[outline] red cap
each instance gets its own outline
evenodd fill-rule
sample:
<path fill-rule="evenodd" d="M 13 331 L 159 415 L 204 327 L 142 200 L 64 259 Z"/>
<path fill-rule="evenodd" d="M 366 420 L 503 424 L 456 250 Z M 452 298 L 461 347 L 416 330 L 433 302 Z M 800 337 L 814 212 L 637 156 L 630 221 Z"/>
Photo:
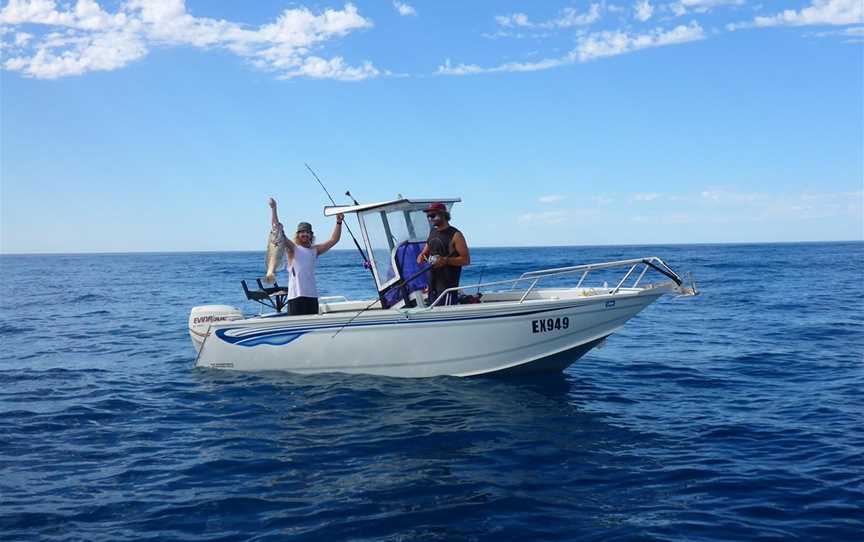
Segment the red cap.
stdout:
<path fill-rule="evenodd" d="M 447 208 L 443 203 L 439 202 L 435 202 L 430 204 L 424 211 L 425 213 L 438 212 L 447 212 Z"/>

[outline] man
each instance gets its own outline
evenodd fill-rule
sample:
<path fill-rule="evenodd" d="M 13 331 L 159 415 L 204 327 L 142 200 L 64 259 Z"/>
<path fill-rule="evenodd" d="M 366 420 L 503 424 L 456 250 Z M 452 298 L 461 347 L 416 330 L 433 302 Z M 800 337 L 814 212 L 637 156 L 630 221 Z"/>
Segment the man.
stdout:
<path fill-rule="evenodd" d="M 311 224 L 304 222 L 299 222 L 293 241 L 288 239 L 284 234 L 284 229 L 278 218 L 276 201 L 271 197 L 268 202 L 271 209 L 271 219 L 272 229 L 279 243 L 283 243 L 288 254 L 288 265 L 287 269 L 289 273 L 288 294 L 289 314 L 294 315 L 319 314 L 318 293 L 315 278 L 315 271 L 318 257 L 324 254 L 339 242 L 344 218 L 342 214 L 337 214 L 336 223 L 330 239 L 324 243 L 316 244 Z M 268 268 L 272 265 L 268 256 Z M 272 251 L 268 246 L 268 255 Z"/>
<path fill-rule="evenodd" d="M 443 203 L 436 202 L 429 205 L 425 210 L 431 229 L 427 242 L 417 259 L 417 264 L 429 263 L 433 266 L 430 272 L 428 301 L 432 304 L 446 289 L 458 286 L 462 267 L 470 264 L 470 256 L 466 241 L 462 233 L 457 229 L 449 224 L 450 215 Z M 450 292 L 438 305 L 447 305 L 456 304 L 458 300 L 458 292 Z"/>

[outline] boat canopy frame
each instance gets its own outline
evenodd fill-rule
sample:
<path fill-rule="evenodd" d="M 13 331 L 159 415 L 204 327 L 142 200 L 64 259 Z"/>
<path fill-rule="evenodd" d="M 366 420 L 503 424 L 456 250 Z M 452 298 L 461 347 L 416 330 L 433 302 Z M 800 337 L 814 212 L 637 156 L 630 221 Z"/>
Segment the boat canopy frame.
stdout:
<path fill-rule="evenodd" d="M 379 295 L 383 299 L 384 294 L 406 279 L 402 274 L 402 270 L 396 259 L 397 248 L 407 244 L 416 244 L 425 243 L 428 237 L 429 227 L 425 220 L 422 232 L 418 231 L 421 227 L 410 214 L 425 210 L 431 203 L 443 203 L 449 212 L 454 203 L 461 202 L 461 198 L 400 198 L 394 200 L 358 205 L 337 205 L 324 207 L 324 216 L 354 213 L 357 217 L 366 251 L 366 257 L 369 262 Z M 390 222 L 396 212 L 398 224 Z M 376 234 L 383 235 L 383 239 L 376 238 Z M 382 231 L 374 231 L 380 226 Z M 404 296 L 408 302 L 407 291 Z M 395 230 L 400 236 L 394 235 Z M 386 255 L 381 252 L 386 250 Z"/>
<path fill-rule="evenodd" d="M 336 205 L 324 207 L 324 215 L 329 217 L 339 214 L 360 213 L 372 210 L 381 210 L 387 207 L 388 211 L 403 210 L 409 209 L 414 210 L 427 207 L 433 203 L 444 203 L 448 208 L 454 203 L 461 202 L 461 198 L 414 199 L 410 198 L 401 198 L 392 200 L 367 204 L 351 205 Z"/>

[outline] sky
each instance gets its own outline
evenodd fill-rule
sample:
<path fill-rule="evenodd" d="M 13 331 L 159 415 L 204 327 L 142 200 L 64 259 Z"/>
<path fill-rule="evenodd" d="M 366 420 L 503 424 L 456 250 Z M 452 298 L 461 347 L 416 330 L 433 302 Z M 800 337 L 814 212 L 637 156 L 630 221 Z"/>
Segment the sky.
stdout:
<path fill-rule="evenodd" d="M 276 197 L 284 223 L 311 221 L 319 238 L 327 236 L 334 222 L 321 213 L 328 199 L 303 164 L 311 165 L 340 204 L 347 189 L 362 203 L 405 197 L 459 198 L 452 220 L 472 246 L 588 245 L 864 240 L 864 3 L 860 0 L 620 0 L 519 2 L 503 0 L 314 1 L 148 0 L 3 0 L 0 4 L 0 253 L 263 250 L 269 231 L 268 196 Z M 338 248 L 352 249 L 347 235 Z"/>

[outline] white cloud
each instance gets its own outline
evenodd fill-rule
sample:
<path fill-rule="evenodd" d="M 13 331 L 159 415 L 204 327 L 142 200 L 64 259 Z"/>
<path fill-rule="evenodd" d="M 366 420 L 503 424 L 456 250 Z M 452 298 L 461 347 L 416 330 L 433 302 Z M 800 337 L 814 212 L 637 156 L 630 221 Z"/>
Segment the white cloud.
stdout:
<path fill-rule="evenodd" d="M 724 222 L 727 220 L 710 219 L 706 220 L 703 216 L 700 221 L 690 214 L 686 213 L 666 213 L 656 216 L 649 216 L 637 215 L 630 218 L 630 222 L 640 224 L 678 225 L 683 224 L 689 224 L 699 222 Z"/>
<path fill-rule="evenodd" d="M 682 16 L 690 12 L 704 13 L 709 12 L 714 8 L 722 6 L 741 6 L 745 4 L 747 0 L 679 0 L 666 6 L 676 15 Z"/>
<path fill-rule="evenodd" d="M 526 72 L 544 70 L 572 63 L 572 59 L 566 58 L 561 59 L 546 59 L 536 62 L 516 63 L 518 62 L 506 63 L 498 66 L 486 68 L 473 64 L 460 64 L 453 66 L 450 59 L 447 59 L 444 64 L 438 67 L 437 73 L 441 75 L 466 75 L 484 73 L 507 72 Z"/>
<path fill-rule="evenodd" d="M 848 38 L 845 43 L 864 43 L 864 26 L 857 27 L 851 27 L 835 30 L 811 33 L 807 36 L 823 37 L 832 36 L 839 36 Z"/>
<path fill-rule="evenodd" d="M 681 4 L 694 9 L 708 9 L 719 6 L 726 5 L 741 5 L 745 4 L 746 0 L 678 0 Z"/>
<path fill-rule="evenodd" d="M 394 0 L 393 4 L 398 13 L 403 16 L 416 16 L 417 14 L 416 10 L 411 6 L 397 0 Z"/>
<path fill-rule="evenodd" d="M 91 71 L 110 71 L 121 67 L 146 55 L 148 50 L 143 41 L 135 33 L 119 31 L 109 31 L 76 37 L 66 37 L 51 35 L 42 43 L 38 43 L 32 56 L 14 56 L 6 60 L 3 67 L 11 71 L 20 71 L 35 78 L 50 79 L 80 74 Z"/>
<path fill-rule="evenodd" d="M 583 35 L 577 39 L 577 47 L 563 57 L 545 59 L 535 62 L 513 62 L 491 67 L 484 67 L 474 64 L 458 64 L 454 66 L 449 58 L 436 70 L 439 75 L 466 75 L 483 73 L 536 71 L 559 67 L 577 62 L 584 62 L 598 58 L 619 55 L 642 49 L 684 43 L 704 39 L 704 31 L 695 21 L 689 25 L 682 25 L 667 31 L 660 29 L 641 34 L 630 34 L 620 31 L 603 31 Z"/>
<path fill-rule="evenodd" d="M 817 220 L 834 220 L 840 217 L 850 217 L 860 221 L 864 213 L 864 191 L 813 192 L 809 191 L 787 192 L 753 192 L 730 187 L 708 187 L 700 192 L 678 193 L 606 194 L 589 198 L 592 204 L 582 209 L 573 208 L 523 213 L 516 217 L 521 224 L 554 225 L 569 222 L 584 222 L 621 221 L 620 204 L 609 206 L 615 201 L 630 201 L 630 213 L 624 218 L 635 224 L 652 225 L 750 223 L 762 223 L 780 220 L 795 222 Z M 637 205 L 637 201 L 652 201 L 651 205 Z"/>
<path fill-rule="evenodd" d="M 750 204 L 762 201 L 770 200 L 773 196 L 764 193 L 746 192 L 740 192 L 733 190 L 711 188 L 701 192 L 701 198 L 706 201 L 713 202 L 719 202 L 735 204 Z"/>
<path fill-rule="evenodd" d="M 550 26 L 561 28 L 569 28 L 577 26 L 582 26 L 589 25 L 600 19 L 602 6 L 596 3 L 590 5 L 588 13 L 580 14 L 573 8 L 564 8 L 558 18 L 549 22 Z"/>
<path fill-rule="evenodd" d="M 20 32 L 15 34 L 14 43 L 15 46 L 20 47 L 25 45 L 33 38 L 32 34 Z"/>
<path fill-rule="evenodd" d="M 850 216 L 861 217 L 864 206 L 862 206 L 861 192 L 833 193 L 805 193 L 798 194 L 779 194 L 769 198 L 760 198 L 760 205 L 754 215 L 758 220 L 777 218 L 810 219 L 831 219 L 845 214 Z"/>
<path fill-rule="evenodd" d="M 505 16 L 496 16 L 495 19 L 498 24 L 503 27 L 526 26 L 534 26 L 528 19 L 527 15 L 523 13 L 517 13 Z"/>
<path fill-rule="evenodd" d="M 77 0 L 74 9 L 70 11 L 59 11 L 56 3 L 52 0 L 10 0 L 6 7 L 0 11 L 0 24 L 17 25 L 29 23 L 34 24 L 65 27 L 86 30 L 106 30 L 120 27 L 128 21 L 124 12 L 112 15 L 102 10 L 100 6 L 93 0 Z"/>
<path fill-rule="evenodd" d="M 559 224 L 565 222 L 569 216 L 567 211 L 558 210 L 556 211 L 549 211 L 537 213 L 524 213 L 518 217 L 518 221 L 523 224 L 533 223 L 537 222 L 545 224 Z"/>
<path fill-rule="evenodd" d="M 653 16 L 654 7 L 650 4 L 649 0 L 638 0 L 634 6 L 634 14 L 635 18 L 643 22 L 648 20 Z"/>
<path fill-rule="evenodd" d="M 510 15 L 496 16 L 495 19 L 498 25 L 507 28 L 521 27 L 526 28 L 553 29 L 562 29 L 589 25 L 601 18 L 602 4 L 595 3 L 591 5 L 586 13 L 581 13 L 571 7 L 567 7 L 561 10 L 556 18 L 537 23 L 531 22 L 528 16 L 523 13 L 515 13 Z"/>
<path fill-rule="evenodd" d="M 337 79 L 345 81 L 358 81 L 378 76 L 380 72 L 368 61 L 357 67 L 347 65 L 342 57 L 335 57 L 328 60 L 318 57 L 308 56 L 296 65 L 286 67 L 284 71 L 278 78 L 287 79 L 299 76 L 304 76 L 319 79 Z"/>
<path fill-rule="evenodd" d="M 445 60 L 444 64 L 439 66 L 437 70 L 437 74 L 448 75 L 466 75 L 486 72 L 491 70 L 485 69 L 477 65 L 470 64 L 460 64 L 453 66 L 449 58 Z"/>
<path fill-rule="evenodd" d="M 558 202 L 564 200 L 566 197 L 562 195 L 545 195 L 547 196 L 542 196 L 538 198 L 538 203 L 545 203 L 545 204 Z"/>
<path fill-rule="evenodd" d="M 682 218 L 688 215 L 694 223 L 761 221 L 777 219 L 802 220 L 835 218 L 839 216 L 861 217 L 864 204 L 861 191 L 849 192 L 800 192 L 794 193 L 772 192 L 753 192 L 739 191 L 733 188 L 708 188 L 697 194 L 671 195 L 663 194 L 657 199 L 664 204 L 650 207 L 654 212 L 650 215 L 642 208 L 643 214 L 633 217 L 631 221 L 647 223 L 688 222 Z"/>
<path fill-rule="evenodd" d="M 642 49 L 684 43 L 704 39 L 705 35 L 701 26 L 693 21 L 690 25 L 680 25 L 669 31 L 659 29 L 643 34 L 630 34 L 620 31 L 606 31 L 593 33 L 578 39 L 575 52 L 581 62 L 597 58 L 619 55 Z"/>
<path fill-rule="evenodd" d="M 772 16 L 757 16 L 752 23 L 757 27 L 778 26 L 839 25 L 864 24 L 864 0 L 813 0 L 811 5 L 798 11 L 792 10 L 787 10 Z"/>
<path fill-rule="evenodd" d="M 368 61 L 352 67 L 341 57 L 323 59 L 317 53 L 325 43 L 357 30 L 372 27 L 372 22 L 360 15 L 356 7 L 348 2 L 342 9 L 327 9 L 317 15 L 304 7 L 285 9 L 274 22 L 250 29 L 239 23 L 194 16 L 187 12 L 184 0 L 128 0 L 120 5 L 116 13 L 108 13 L 94 0 L 77 0 L 74 6 L 60 6 L 52 0 L 11 0 L 0 12 L 0 25 L 40 25 L 55 31 L 11 43 L 3 42 L 3 49 L 8 51 L 3 67 L 36 78 L 54 78 L 81 74 L 91 71 L 116 69 L 143 57 L 155 46 L 190 46 L 204 49 L 223 48 L 247 59 L 256 67 L 273 72 L 281 79 L 300 76 L 346 80 L 357 80 L 378 76 L 381 72 Z"/>

